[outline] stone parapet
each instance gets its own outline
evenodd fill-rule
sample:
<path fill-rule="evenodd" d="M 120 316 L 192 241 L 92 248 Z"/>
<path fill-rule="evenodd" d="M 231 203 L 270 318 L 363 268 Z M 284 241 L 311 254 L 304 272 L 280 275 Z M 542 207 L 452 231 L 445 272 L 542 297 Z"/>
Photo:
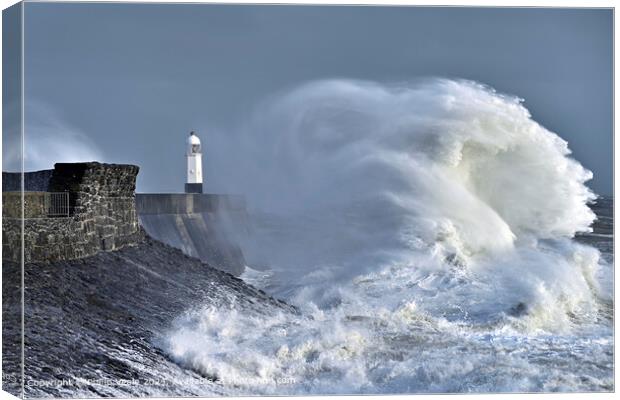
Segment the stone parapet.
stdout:
<path fill-rule="evenodd" d="M 26 213 L 26 219 L 12 218 L 14 213 L 10 211 L 21 207 L 21 196 L 10 197 L 7 193 L 3 193 L 3 201 L 11 200 L 11 205 L 3 206 L 3 259 L 21 263 L 22 223 L 24 231 L 24 262 L 49 262 L 75 259 L 93 255 L 100 251 L 109 251 L 136 244 L 143 238 L 144 233 L 139 227 L 135 205 L 135 183 L 139 168 L 133 165 L 90 163 L 62 163 L 56 164 L 49 181 L 49 192 L 69 192 L 69 217 L 53 217 L 29 218 L 30 213 Z M 25 209 L 31 208 L 26 201 Z"/>

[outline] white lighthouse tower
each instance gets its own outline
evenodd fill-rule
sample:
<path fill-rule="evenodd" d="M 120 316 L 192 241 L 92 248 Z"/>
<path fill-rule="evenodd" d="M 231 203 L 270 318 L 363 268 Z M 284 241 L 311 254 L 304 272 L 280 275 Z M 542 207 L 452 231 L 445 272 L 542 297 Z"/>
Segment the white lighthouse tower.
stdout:
<path fill-rule="evenodd" d="M 201 144 L 199 139 L 195 134 L 192 130 L 186 142 L 187 146 L 186 159 L 187 157 L 187 178 L 185 186 L 185 193 L 202 193 L 203 191 L 202 185 L 203 181 L 202 174 L 202 161 Z"/>

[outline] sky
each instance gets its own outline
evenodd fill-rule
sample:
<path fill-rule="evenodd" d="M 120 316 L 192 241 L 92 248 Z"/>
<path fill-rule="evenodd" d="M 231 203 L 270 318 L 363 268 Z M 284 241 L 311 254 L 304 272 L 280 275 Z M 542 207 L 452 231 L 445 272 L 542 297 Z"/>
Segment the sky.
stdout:
<path fill-rule="evenodd" d="M 567 140 L 575 158 L 595 173 L 590 185 L 598 194 L 612 194 L 613 174 L 613 13 L 607 9 L 361 7 L 321 6 L 266 6 L 178 4 L 91 4 L 25 3 L 25 104 L 27 169 L 51 168 L 54 161 L 96 160 L 139 164 L 138 192 L 181 192 L 185 178 L 185 140 L 189 130 L 196 130 L 203 139 L 206 191 L 217 191 L 218 187 L 209 187 L 209 177 L 219 173 L 208 157 L 219 149 L 209 148 L 209 132 L 233 132 L 265 98 L 312 80 L 335 78 L 359 79 L 390 83 L 426 77 L 464 78 L 482 82 L 500 91 L 521 97 L 536 121 Z M 3 170 L 20 168 L 10 153 L 19 126 L 15 107 L 19 85 L 5 87 L 3 95 L 4 125 Z M 18 69 L 3 57 L 6 77 Z M 5 32 L 16 26 L 5 11 Z M 18 50 L 18 46 L 4 45 L 6 55 Z"/>

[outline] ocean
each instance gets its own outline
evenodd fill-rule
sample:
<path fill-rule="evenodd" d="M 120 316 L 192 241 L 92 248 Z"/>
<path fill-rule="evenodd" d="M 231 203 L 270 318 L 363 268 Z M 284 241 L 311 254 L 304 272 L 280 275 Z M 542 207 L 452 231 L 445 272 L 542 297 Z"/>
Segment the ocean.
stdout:
<path fill-rule="evenodd" d="M 613 199 L 595 195 L 585 184 L 593 175 L 572 157 L 567 142 L 534 121 L 522 100 L 474 82 L 438 79 L 394 85 L 342 80 L 313 82 L 282 94 L 267 102 L 224 154 L 236 153 L 229 165 L 220 159 L 232 192 L 249 193 L 251 230 L 238 234 L 249 266 L 242 280 L 300 309 L 298 316 L 277 312 L 261 318 L 235 310 L 196 305 L 166 333 L 163 348 L 177 364 L 217 378 L 229 395 L 551 392 L 613 391 Z"/>
<path fill-rule="evenodd" d="M 180 364 L 202 373 L 217 376 L 228 395 L 456 393 L 613 391 L 613 228 L 612 198 L 600 198 L 593 206 L 598 218 L 592 233 L 580 234 L 574 241 L 595 247 L 602 254 L 590 283 L 600 291 L 590 299 L 549 299 L 546 286 L 525 276 L 523 282 L 512 282 L 514 274 L 498 282 L 489 278 L 484 270 L 468 271 L 457 262 L 450 262 L 441 270 L 416 270 L 409 264 L 389 265 L 377 271 L 356 276 L 343 285 L 325 271 L 318 271 L 310 277 L 302 277 L 291 287 L 272 270 L 248 270 L 243 277 L 245 281 L 299 307 L 302 312 L 298 316 L 277 312 L 267 317 L 246 316 L 242 311 L 219 311 L 211 306 L 195 310 L 169 333 L 168 342 L 172 357 Z M 264 229 L 274 230 L 274 220 L 269 220 Z M 519 291 L 517 295 L 502 292 L 509 290 Z M 524 290 L 526 283 L 534 286 Z"/>

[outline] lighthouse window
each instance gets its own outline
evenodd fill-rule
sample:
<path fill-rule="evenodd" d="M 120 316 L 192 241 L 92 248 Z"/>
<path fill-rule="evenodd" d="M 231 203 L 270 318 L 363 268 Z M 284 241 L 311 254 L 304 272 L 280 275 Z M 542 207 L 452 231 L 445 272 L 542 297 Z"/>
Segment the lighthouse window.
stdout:
<path fill-rule="evenodd" d="M 200 144 L 192 144 L 192 152 L 195 153 L 199 153 L 200 151 Z"/>

